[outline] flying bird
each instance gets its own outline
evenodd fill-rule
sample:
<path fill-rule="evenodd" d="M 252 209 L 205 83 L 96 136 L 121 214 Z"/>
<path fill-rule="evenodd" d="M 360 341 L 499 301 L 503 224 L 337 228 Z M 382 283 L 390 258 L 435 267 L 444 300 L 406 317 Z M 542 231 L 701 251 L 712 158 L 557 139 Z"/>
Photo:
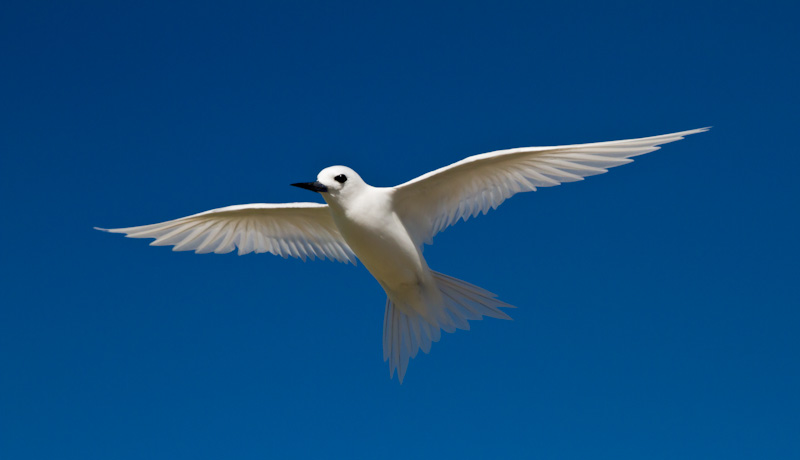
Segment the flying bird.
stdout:
<path fill-rule="evenodd" d="M 409 361 L 421 351 L 429 353 L 432 343 L 440 340 L 441 330 L 469 329 L 468 321 L 489 317 L 511 319 L 502 309 L 514 307 L 497 299 L 495 294 L 466 282 L 431 270 L 423 255 L 423 244 L 431 244 L 434 236 L 457 221 L 487 213 L 515 194 L 580 180 L 585 177 L 605 173 L 609 168 L 632 162 L 630 158 L 657 150 L 660 146 L 709 129 L 703 128 L 646 138 L 563 146 L 514 148 L 472 156 L 394 187 L 374 187 L 368 184 L 352 169 L 344 166 L 332 166 L 322 170 L 315 181 L 291 185 L 319 193 L 327 204 L 311 203 L 251 204 L 224 207 L 157 224 L 115 229 L 98 229 L 135 238 L 155 238 L 153 246 L 172 245 L 174 251 L 228 253 L 238 247 L 238 255 L 267 252 L 284 257 L 329 259 L 354 264 L 359 259 L 387 293 L 383 327 L 383 357 L 390 362 L 390 379 L 397 370 L 399 382 L 403 381 Z"/>

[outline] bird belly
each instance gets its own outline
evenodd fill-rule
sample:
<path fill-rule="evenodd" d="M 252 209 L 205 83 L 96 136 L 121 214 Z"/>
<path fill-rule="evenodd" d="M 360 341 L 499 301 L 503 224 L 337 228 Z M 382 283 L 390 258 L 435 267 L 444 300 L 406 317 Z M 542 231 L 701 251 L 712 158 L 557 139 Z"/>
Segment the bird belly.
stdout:
<path fill-rule="evenodd" d="M 337 219 L 337 225 L 343 237 L 355 254 L 368 270 L 386 290 L 402 290 L 427 282 L 430 276 L 426 262 L 399 219 L 393 213 L 381 216 L 374 213 L 362 213 L 358 215 L 368 215 L 365 219 L 349 216 Z"/>
<path fill-rule="evenodd" d="M 406 315 L 420 315 L 431 324 L 437 324 L 431 315 L 428 306 L 441 303 L 440 294 L 425 260 L 403 227 L 398 222 L 397 226 L 391 225 L 375 227 L 352 227 L 341 232 L 351 248 L 367 269 L 377 280 L 396 307 Z"/>

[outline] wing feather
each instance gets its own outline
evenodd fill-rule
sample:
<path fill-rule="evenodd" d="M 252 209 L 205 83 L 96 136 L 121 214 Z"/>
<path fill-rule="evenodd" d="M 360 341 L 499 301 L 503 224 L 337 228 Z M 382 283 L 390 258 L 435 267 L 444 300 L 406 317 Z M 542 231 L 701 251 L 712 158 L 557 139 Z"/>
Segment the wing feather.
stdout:
<path fill-rule="evenodd" d="M 633 162 L 630 158 L 657 150 L 663 144 L 680 140 L 689 135 L 704 132 L 711 128 L 703 128 L 657 136 L 617 141 L 549 147 L 532 147 L 503 150 L 473 156 L 423 175 L 410 181 L 395 187 L 394 200 L 396 208 L 416 244 L 430 243 L 436 234 L 460 220 L 465 220 L 496 208 L 511 196 L 521 192 L 534 191 L 539 187 L 551 187 L 566 182 L 579 181 L 586 177 L 604 173 L 610 168 Z"/>
<path fill-rule="evenodd" d="M 290 203 L 286 204 L 255 204 L 231 206 L 212 210 L 178 219 L 160 223 L 134 227 L 113 229 L 97 229 L 113 233 L 122 233 L 131 238 L 154 238 L 150 245 L 157 246 L 173 245 L 173 251 L 194 251 L 198 253 L 228 253 L 237 248 L 239 254 L 268 252 L 286 258 L 290 256 L 304 260 L 320 258 L 355 263 L 356 258 L 336 227 L 327 205 L 312 203 Z"/>

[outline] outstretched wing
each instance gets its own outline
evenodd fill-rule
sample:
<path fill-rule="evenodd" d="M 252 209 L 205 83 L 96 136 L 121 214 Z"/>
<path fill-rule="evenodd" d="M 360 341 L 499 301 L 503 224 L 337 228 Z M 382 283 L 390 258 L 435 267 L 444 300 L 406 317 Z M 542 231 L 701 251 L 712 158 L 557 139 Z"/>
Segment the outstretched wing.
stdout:
<path fill-rule="evenodd" d="M 503 150 L 472 156 L 450 165 L 428 173 L 396 187 L 394 197 L 396 210 L 406 225 L 416 244 L 430 243 L 435 235 L 461 219 L 465 221 L 469 218 L 496 208 L 508 198 L 519 192 L 535 191 L 537 187 L 551 187 L 562 183 L 581 180 L 585 177 L 605 173 L 609 168 L 632 162 L 630 158 L 657 150 L 659 145 L 679 140 L 688 135 L 707 131 L 710 127 L 637 139 L 552 147 L 532 147 Z"/>
<path fill-rule="evenodd" d="M 269 252 L 286 258 L 290 256 L 305 260 L 319 258 L 356 263 L 355 255 L 344 240 L 335 225 L 327 205 L 312 203 L 288 203 L 284 204 L 253 204 L 232 206 L 216 209 L 170 221 L 144 226 L 114 229 L 97 229 L 114 233 L 123 233 L 132 238 L 156 238 L 150 244 L 154 246 L 174 245 L 173 251 L 194 251 L 198 253 L 228 253 L 239 247 L 238 255 Z"/>

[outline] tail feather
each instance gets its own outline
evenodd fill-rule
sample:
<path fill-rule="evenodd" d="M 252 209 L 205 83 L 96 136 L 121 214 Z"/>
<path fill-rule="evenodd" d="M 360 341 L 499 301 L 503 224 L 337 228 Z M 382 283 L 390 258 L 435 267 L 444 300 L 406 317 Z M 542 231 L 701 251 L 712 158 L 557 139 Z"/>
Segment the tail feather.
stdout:
<path fill-rule="evenodd" d="M 426 319 L 409 308 L 403 309 L 397 308 L 391 300 L 387 298 L 383 330 L 383 351 L 384 361 L 390 360 L 390 379 L 396 370 L 401 384 L 405 375 L 409 360 L 417 356 L 420 349 L 425 353 L 429 353 L 432 343 L 440 341 L 442 329 L 450 334 L 457 329 L 470 330 L 468 321 L 479 320 L 486 316 L 502 319 L 512 319 L 499 308 L 516 308 L 511 305 L 496 299 L 496 295 L 486 290 L 449 276 L 436 272 L 432 272 L 441 294 L 441 303 L 437 305 L 428 305 L 431 319 Z"/>

